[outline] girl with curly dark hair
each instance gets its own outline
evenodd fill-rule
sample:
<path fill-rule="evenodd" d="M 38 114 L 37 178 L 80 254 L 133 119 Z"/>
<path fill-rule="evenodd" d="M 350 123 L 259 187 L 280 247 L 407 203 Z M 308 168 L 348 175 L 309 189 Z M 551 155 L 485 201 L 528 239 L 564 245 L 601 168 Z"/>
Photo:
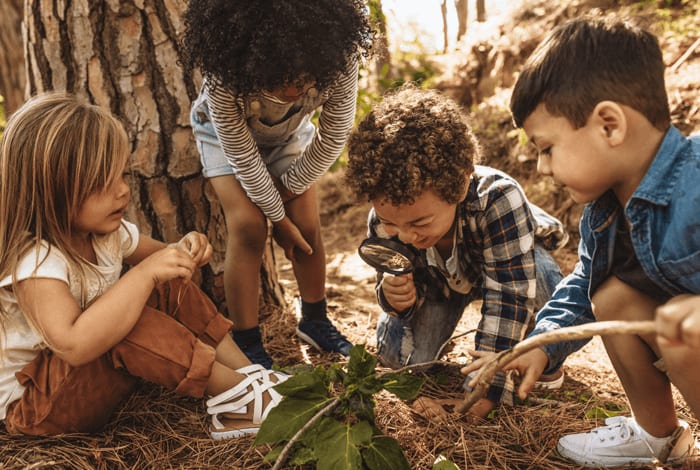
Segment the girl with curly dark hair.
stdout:
<path fill-rule="evenodd" d="M 210 181 L 222 205 L 228 231 L 224 272 L 225 292 L 229 314 L 234 323 L 233 338 L 251 360 L 268 368 L 273 362 L 263 346 L 258 321 L 258 300 L 259 272 L 267 231 L 267 218 L 271 220 L 275 239 L 292 263 L 299 287 L 301 317 L 296 334 L 318 349 L 348 354 L 351 345 L 326 316 L 325 283 L 325 253 L 320 234 L 320 223 L 314 183 L 339 156 L 354 120 L 359 59 L 369 53 L 373 32 L 362 0 L 191 0 L 185 15 L 185 32 L 181 57 L 187 69 L 200 68 L 204 78 L 202 89 L 192 108 L 191 120 L 205 174 Z M 310 120 L 322 106 L 317 127 Z"/>

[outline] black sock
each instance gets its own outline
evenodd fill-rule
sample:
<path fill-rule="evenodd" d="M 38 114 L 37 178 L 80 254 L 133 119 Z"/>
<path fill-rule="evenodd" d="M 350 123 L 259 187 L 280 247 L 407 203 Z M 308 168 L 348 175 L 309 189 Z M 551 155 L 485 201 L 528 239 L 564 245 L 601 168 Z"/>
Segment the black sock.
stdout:
<path fill-rule="evenodd" d="M 259 325 L 252 328 L 245 330 L 236 331 L 232 331 L 232 336 L 234 340 L 240 348 L 244 349 L 253 344 L 262 343 L 261 331 Z"/>
<path fill-rule="evenodd" d="M 320 301 L 313 303 L 305 302 L 302 298 L 301 303 L 301 308 L 302 318 L 308 320 L 323 320 L 327 319 L 326 312 L 327 304 L 325 298 Z"/>

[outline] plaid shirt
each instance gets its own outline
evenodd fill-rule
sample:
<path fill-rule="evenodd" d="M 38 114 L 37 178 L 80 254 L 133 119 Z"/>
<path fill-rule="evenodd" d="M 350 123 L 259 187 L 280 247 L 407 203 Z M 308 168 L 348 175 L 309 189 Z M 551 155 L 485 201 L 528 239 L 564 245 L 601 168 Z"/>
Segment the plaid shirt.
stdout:
<path fill-rule="evenodd" d="M 534 254 L 535 240 L 549 249 L 560 247 L 567 242 L 567 235 L 559 221 L 528 201 L 521 186 L 510 176 L 493 168 L 477 166 L 471 177 L 467 196 L 457 207 L 456 233 L 457 273 L 473 286 L 470 295 L 483 300 L 481 311 L 482 315 L 475 338 L 475 349 L 483 351 L 498 352 L 512 347 L 523 338 L 528 324 L 533 314 L 536 289 L 536 276 Z M 425 275 L 416 275 L 417 302 L 406 316 L 419 309 L 427 297 L 438 295 L 446 298 L 454 294 L 445 278 L 447 273 L 435 266 L 428 266 Z M 488 391 L 488 398 L 496 402 L 513 403 L 515 390 L 511 379 L 501 371 Z M 372 211 L 369 221 L 369 236 L 387 236 Z M 381 276 L 379 272 L 377 287 L 379 304 L 385 312 L 392 310 L 384 298 L 380 288 Z M 421 255 L 427 263 L 426 251 L 421 249 Z M 423 278 L 428 285 L 420 285 Z"/>

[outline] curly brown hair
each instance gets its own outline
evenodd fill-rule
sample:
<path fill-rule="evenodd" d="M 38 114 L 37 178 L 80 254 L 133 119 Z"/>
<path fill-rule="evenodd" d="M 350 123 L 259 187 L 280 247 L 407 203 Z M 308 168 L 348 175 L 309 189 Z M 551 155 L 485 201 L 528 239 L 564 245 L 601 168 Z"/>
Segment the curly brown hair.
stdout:
<path fill-rule="evenodd" d="M 425 190 L 430 189 L 449 204 L 459 202 L 469 177 L 479 159 L 480 151 L 477 141 L 457 104 L 452 100 L 434 90 L 422 90 L 411 84 L 387 95 L 360 123 L 349 137 L 349 158 L 345 179 L 358 198 L 365 198 L 370 201 L 383 197 L 394 205 L 412 204 Z"/>
<path fill-rule="evenodd" d="M 374 34 L 363 0 L 191 0 L 184 15 L 185 31 L 180 47 L 180 59 L 188 73 L 197 66 L 212 86 L 222 86 L 234 93 L 245 95 L 265 89 L 270 90 L 291 84 L 300 85 L 309 78 L 315 81 L 315 87 L 320 90 L 326 88 L 360 56 L 369 54 Z"/>

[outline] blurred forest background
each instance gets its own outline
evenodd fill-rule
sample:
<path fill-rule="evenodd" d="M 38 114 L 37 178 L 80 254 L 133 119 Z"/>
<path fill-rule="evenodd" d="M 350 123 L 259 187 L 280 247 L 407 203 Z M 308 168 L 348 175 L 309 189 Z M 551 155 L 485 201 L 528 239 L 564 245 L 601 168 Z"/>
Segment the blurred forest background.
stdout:
<path fill-rule="evenodd" d="M 223 218 L 212 190 L 201 176 L 188 119 L 189 104 L 196 95 L 202 77 L 184 77 L 177 61 L 177 40 L 183 29 L 180 19 L 187 0 L 135 0 L 73 1 L 3 0 L 0 18 L 0 123 L 30 95 L 46 90 L 71 90 L 107 108 L 123 120 L 133 144 L 132 206 L 127 217 L 155 237 L 172 242 L 191 229 L 207 233 L 216 251 L 210 266 L 203 268 L 197 281 L 222 306 L 221 268 L 225 236 Z M 585 14 L 627 16 L 658 34 L 667 66 L 667 82 L 673 123 L 686 134 L 700 131 L 700 3 L 696 0 L 508 0 L 366 0 L 382 38 L 375 45 L 375 57 L 362 68 L 357 117 L 358 121 L 385 92 L 410 80 L 443 91 L 461 104 L 483 147 L 483 163 L 508 172 L 519 180 L 531 200 L 563 220 L 572 237 L 567 246 L 554 254 L 566 273 L 573 268 L 581 207 L 550 180 L 536 175 L 536 159 L 523 134 L 512 126 L 507 104 L 517 71 L 547 30 L 568 19 Z M 461 468 L 479 469 L 506 468 L 558 469 L 571 467 L 553 452 L 558 436 L 590 428 L 604 417 L 627 412 L 625 397 L 598 338 L 567 361 L 565 386 L 561 391 L 536 394 L 523 407 L 501 408 L 482 423 L 468 423 L 456 416 L 438 422 L 427 420 L 391 394 L 377 396 L 377 424 L 400 443 L 413 469 L 431 468 L 441 454 Z M 201 402 L 180 397 L 145 384 L 103 433 L 42 439 L 10 437 L 0 425 L 0 469 L 49 468 L 267 468 L 261 461 L 266 449 L 252 447 L 252 439 L 213 443 L 206 435 L 207 419 Z M 375 348 L 374 329 L 378 313 L 373 290 L 373 272 L 359 260 L 355 250 L 364 236 L 367 204 L 354 198 L 342 183 L 345 155 L 319 183 L 321 213 L 328 260 L 328 298 L 331 315 L 352 341 Z M 262 325 L 268 347 L 277 364 L 330 364 L 342 358 L 316 353 L 294 337 L 296 320 L 289 304 L 297 289 L 290 265 L 272 243 L 262 267 Z M 425 396 L 461 398 L 461 379 L 456 366 L 426 370 Z M 467 312 L 445 357 L 454 364 L 466 363 L 479 311 L 476 305 Z M 698 423 L 678 396 L 678 415 L 689 421 L 698 436 Z"/>

